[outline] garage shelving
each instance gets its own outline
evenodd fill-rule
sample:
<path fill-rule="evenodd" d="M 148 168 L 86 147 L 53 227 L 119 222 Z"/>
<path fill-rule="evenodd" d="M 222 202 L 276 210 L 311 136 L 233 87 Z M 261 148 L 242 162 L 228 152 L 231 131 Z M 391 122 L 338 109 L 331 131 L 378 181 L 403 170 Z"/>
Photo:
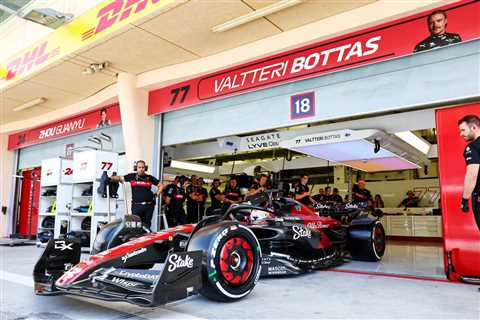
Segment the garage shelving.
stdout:
<path fill-rule="evenodd" d="M 61 237 L 61 233 L 66 233 L 66 229 L 61 227 L 61 221 L 64 220 L 63 217 L 68 217 L 70 205 L 72 198 L 72 161 L 64 158 L 57 157 L 48 159 L 42 161 L 42 165 L 40 185 L 41 186 L 40 195 L 38 221 L 37 234 L 41 232 L 48 231 L 52 231 L 55 238 Z M 46 217 L 54 217 L 54 223 L 53 227 L 45 227 L 43 224 L 46 219 L 52 219 Z M 37 245 L 46 245 L 37 241 Z"/>
<path fill-rule="evenodd" d="M 118 153 L 99 150 L 89 150 L 74 153 L 73 168 L 73 180 L 72 201 L 70 215 L 71 220 L 70 225 L 70 230 L 76 232 L 81 232 L 88 235 L 90 239 L 89 246 L 83 246 L 82 251 L 90 250 L 99 228 L 99 224 L 108 222 L 108 213 L 110 209 L 110 217 L 116 216 L 116 199 L 110 199 L 104 198 L 96 191 L 100 185 L 99 180 L 105 170 L 109 176 L 118 171 Z M 85 230 L 81 229 L 82 223 L 89 216 L 91 220 L 91 225 L 89 230 Z M 80 207 L 84 209 L 79 212 Z"/>

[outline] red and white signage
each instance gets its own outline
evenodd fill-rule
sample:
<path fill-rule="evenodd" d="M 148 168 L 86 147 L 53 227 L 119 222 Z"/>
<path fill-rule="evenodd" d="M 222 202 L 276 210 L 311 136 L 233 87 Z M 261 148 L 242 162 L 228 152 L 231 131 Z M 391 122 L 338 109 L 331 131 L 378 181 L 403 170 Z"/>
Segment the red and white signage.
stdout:
<path fill-rule="evenodd" d="M 87 131 L 110 126 L 111 125 L 119 124 L 121 122 L 119 106 L 117 104 L 103 108 L 70 118 L 51 123 L 35 128 L 19 132 L 9 135 L 8 149 L 11 150 L 45 142 L 68 136 L 75 135 Z"/>
<path fill-rule="evenodd" d="M 441 9 L 446 12 L 448 23 L 445 32 L 458 34 L 463 42 L 480 37 L 480 30 L 477 19 L 480 15 L 480 1 L 464 0 L 453 4 L 425 12 L 345 35 L 248 63 L 222 71 L 189 80 L 150 92 L 149 101 L 149 115 L 171 111 L 212 100 L 311 77 L 412 54 L 416 46 L 431 35 L 429 29 L 427 21 L 429 14 L 436 10 Z"/>

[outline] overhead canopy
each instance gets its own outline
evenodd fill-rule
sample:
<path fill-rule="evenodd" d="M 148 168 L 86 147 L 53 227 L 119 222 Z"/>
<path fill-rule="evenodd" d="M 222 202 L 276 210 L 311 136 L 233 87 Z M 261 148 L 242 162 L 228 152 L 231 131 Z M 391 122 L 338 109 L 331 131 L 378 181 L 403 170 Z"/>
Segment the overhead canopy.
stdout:
<path fill-rule="evenodd" d="M 409 146 L 404 142 L 395 136 L 389 135 L 382 131 L 373 129 L 361 130 L 350 130 L 346 129 L 299 136 L 279 142 L 281 147 L 333 162 L 338 163 L 360 170 L 368 172 L 387 171 L 392 171 L 410 169 L 419 169 L 421 164 L 429 162 L 426 156 L 417 150 Z"/>

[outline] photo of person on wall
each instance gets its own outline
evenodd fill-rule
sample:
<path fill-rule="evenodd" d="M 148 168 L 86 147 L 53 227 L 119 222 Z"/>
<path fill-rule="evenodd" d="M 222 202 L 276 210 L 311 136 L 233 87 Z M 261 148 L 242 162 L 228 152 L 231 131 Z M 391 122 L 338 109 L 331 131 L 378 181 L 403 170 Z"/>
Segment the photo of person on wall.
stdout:
<path fill-rule="evenodd" d="M 111 121 L 107 118 L 107 110 L 106 108 L 102 108 L 100 111 L 100 115 L 101 119 L 99 123 L 97 124 L 97 128 L 105 128 L 110 126 L 111 125 Z"/>
<path fill-rule="evenodd" d="M 427 25 L 431 35 L 416 45 L 414 49 L 414 53 L 432 49 L 441 47 L 461 42 L 462 40 L 459 34 L 455 33 L 450 33 L 446 32 L 446 28 L 448 23 L 447 14 L 444 10 L 437 10 L 429 14 L 427 18 Z"/>

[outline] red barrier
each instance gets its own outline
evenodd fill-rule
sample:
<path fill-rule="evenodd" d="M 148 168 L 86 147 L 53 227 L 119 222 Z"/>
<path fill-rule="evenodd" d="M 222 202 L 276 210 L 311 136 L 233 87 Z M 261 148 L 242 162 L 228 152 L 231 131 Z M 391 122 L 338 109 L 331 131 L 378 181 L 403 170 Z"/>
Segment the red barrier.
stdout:
<path fill-rule="evenodd" d="M 463 277 L 480 277 L 480 231 L 476 225 L 472 211 L 464 214 L 460 209 L 466 165 L 463 156 L 463 152 L 467 142 L 459 135 L 458 120 L 468 114 L 480 115 L 480 103 L 437 110 L 436 115 L 439 167 L 444 245 L 444 256 L 445 270 L 450 280 L 459 281 Z"/>

